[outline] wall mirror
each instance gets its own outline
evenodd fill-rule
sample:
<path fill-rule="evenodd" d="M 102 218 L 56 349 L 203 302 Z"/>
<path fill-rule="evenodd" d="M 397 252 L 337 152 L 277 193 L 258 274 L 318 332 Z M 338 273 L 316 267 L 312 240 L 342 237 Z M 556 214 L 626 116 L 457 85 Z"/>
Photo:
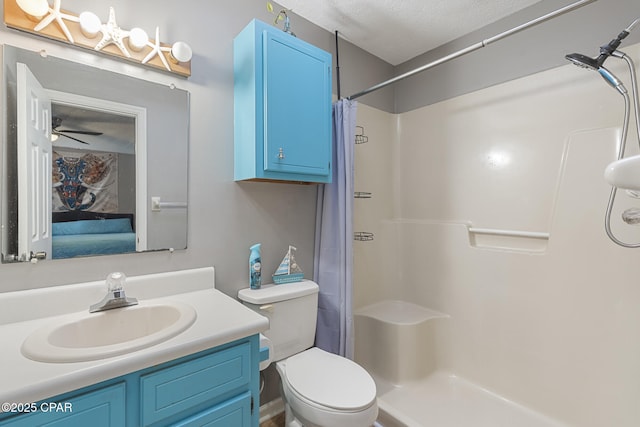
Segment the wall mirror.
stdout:
<path fill-rule="evenodd" d="M 189 93 L 185 91 L 6 45 L 2 47 L 3 70 L 2 149 L 0 153 L 0 233 L 3 262 L 21 262 L 37 259 L 57 259 L 156 250 L 185 249 L 187 245 L 187 228 Z"/>

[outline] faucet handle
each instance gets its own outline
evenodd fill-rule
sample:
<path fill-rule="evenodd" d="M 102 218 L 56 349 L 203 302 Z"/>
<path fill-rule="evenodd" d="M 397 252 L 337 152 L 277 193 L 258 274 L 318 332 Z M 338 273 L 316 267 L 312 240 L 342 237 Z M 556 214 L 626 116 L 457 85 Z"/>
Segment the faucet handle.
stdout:
<path fill-rule="evenodd" d="M 107 289 L 108 287 L 108 292 L 112 292 L 110 293 L 121 291 L 124 289 L 124 285 L 126 280 L 125 274 L 121 272 L 113 272 L 108 275 L 106 279 Z"/>
<path fill-rule="evenodd" d="M 103 300 L 90 306 L 90 313 L 125 307 L 139 304 L 136 298 L 125 297 L 124 284 L 126 280 L 125 274 L 121 272 L 114 272 L 107 275 L 106 282 L 108 290 Z"/>

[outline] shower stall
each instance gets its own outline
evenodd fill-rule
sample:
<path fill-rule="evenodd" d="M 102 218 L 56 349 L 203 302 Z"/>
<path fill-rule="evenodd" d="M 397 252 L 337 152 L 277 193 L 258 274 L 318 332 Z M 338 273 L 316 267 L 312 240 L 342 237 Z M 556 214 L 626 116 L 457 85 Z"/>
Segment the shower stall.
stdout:
<path fill-rule="evenodd" d="M 618 157 L 623 128 L 624 107 L 618 94 L 590 73 L 581 73 L 569 64 L 400 114 L 387 113 L 360 103 L 357 121 L 367 142 L 355 146 L 355 192 L 368 195 L 354 199 L 354 230 L 369 237 L 354 242 L 354 294 L 355 360 L 370 371 L 377 381 L 381 424 L 386 426 L 507 427 L 632 427 L 640 424 L 640 288 L 636 280 L 637 252 L 612 243 L 602 225 L 611 188 L 603 178 L 603 170 Z M 640 206 L 637 193 L 620 191 L 611 212 L 611 231 L 624 242 L 640 242 L 640 228 L 621 220 L 624 212 Z M 609 61 L 606 70 L 628 85 L 624 61 Z M 636 132 L 629 132 L 625 156 L 640 155 Z M 640 45 L 631 44 L 621 50 L 638 64 Z"/>

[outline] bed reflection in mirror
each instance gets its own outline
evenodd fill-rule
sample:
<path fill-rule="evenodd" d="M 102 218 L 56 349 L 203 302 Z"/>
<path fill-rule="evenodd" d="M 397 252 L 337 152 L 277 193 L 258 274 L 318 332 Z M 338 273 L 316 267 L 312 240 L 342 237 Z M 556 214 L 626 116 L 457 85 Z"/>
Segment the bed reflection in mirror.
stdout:
<path fill-rule="evenodd" d="M 1 190 L 2 262 L 28 261 L 34 259 L 53 259 L 170 249 L 185 249 L 187 244 L 187 203 L 189 94 L 184 91 L 75 63 L 8 46 L 3 46 L 3 74 L 5 129 L 2 145 L 2 185 Z M 151 209 L 152 197 L 179 203 L 165 203 L 163 209 Z"/>
<path fill-rule="evenodd" d="M 136 232 L 136 146 L 146 146 L 146 131 L 136 137 L 137 115 L 144 117 L 144 110 L 137 111 L 131 106 L 106 105 L 101 101 L 92 104 L 99 108 L 92 109 L 86 108 L 93 100 L 87 99 L 82 102 L 85 107 L 61 103 L 66 95 L 60 93 L 52 103 L 52 209 L 52 243 L 51 254 L 54 259 L 133 252 L 143 249 L 137 245 Z M 118 115 L 108 110 L 119 109 Z M 146 169 L 143 163 L 139 169 Z"/>

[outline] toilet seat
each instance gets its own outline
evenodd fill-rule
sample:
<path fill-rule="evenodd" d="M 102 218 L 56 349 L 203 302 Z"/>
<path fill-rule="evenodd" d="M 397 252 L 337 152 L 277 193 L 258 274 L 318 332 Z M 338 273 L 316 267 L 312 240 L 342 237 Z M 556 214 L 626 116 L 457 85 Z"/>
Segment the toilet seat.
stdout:
<path fill-rule="evenodd" d="M 376 400 L 376 388 L 375 383 L 369 374 L 361 366 L 350 360 L 314 347 L 287 359 L 283 370 L 288 385 L 295 394 L 314 406 L 336 411 L 355 412 L 369 408 Z"/>

